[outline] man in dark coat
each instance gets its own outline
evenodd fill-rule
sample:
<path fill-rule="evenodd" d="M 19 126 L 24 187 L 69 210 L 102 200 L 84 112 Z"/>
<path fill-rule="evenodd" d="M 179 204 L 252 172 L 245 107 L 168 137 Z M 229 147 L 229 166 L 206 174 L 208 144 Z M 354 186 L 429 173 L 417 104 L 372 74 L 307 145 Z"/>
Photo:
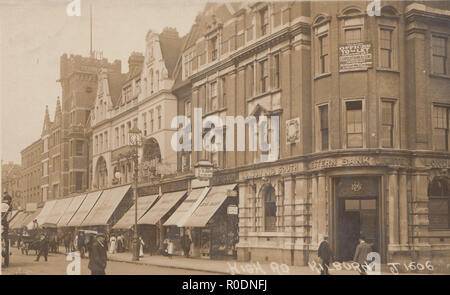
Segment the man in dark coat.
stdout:
<path fill-rule="evenodd" d="M 360 236 L 358 245 L 356 248 L 354 258 L 353 260 L 359 264 L 359 268 L 361 276 L 362 275 L 367 275 L 366 271 L 367 271 L 365 267 L 367 267 L 367 257 L 368 253 L 372 252 L 372 248 L 371 244 L 366 243 L 364 236 Z"/>
<path fill-rule="evenodd" d="M 322 266 L 321 271 L 321 275 L 329 275 L 328 268 L 333 256 L 333 253 L 330 247 L 328 240 L 328 236 L 324 236 L 324 239 L 319 246 L 318 251 L 318 256 L 321 260 L 322 261 L 321 266 Z"/>
<path fill-rule="evenodd" d="M 38 248 L 38 253 L 36 258 L 35 261 L 39 261 L 40 257 L 43 256 L 46 262 L 47 261 L 48 261 L 49 243 L 49 241 L 46 235 L 42 234 L 41 234 L 39 243 Z"/>
<path fill-rule="evenodd" d="M 88 267 L 91 271 L 91 275 L 105 275 L 105 270 L 107 263 L 107 256 L 106 237 L 104 233 L 99 233 L 96 237 L 91 246 L 89 256 L 89 262 Z"/>

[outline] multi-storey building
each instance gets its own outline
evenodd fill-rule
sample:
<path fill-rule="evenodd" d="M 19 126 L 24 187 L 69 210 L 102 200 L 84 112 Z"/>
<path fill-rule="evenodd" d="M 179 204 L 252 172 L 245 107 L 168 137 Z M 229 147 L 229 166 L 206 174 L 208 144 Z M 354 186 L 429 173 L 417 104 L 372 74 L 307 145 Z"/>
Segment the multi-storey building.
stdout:
<path fill-rule="evenodd" d="M 21 163 L 22 169 L 21 180 L 21 187 L 22 191 L 21 196 L 23 201 L 25 205 L 28 203 L 36 203 L 36 205 L 43 202 L 42 201 L 41 182 L 42 172 L 43 174 L 41 156 L 42 152 L 42 143 L 40 138 L 21 151 Z"/>
<path fill-rule="evenodd" d="M 149 175 L 166 175 L 176 172 L 176 152 L 170 148 L 170 140 L 176 128 L 171 128 L 171 119 L 176 116 L 177 101 L 171 90 L 173 83 L 173 70 L 177 61 L 181 45 L 181 41 L 175 29 L 165 28 L 161 34 L 149 31 L 146 37 L 146 54 L 133 53 L 129 59 L 129 73 L 122 75 L 114 75 L 104 68 L 99 72 L 97 97 L 91 120 L 93 144 L 92 172 L 94 176 L 93 187 L 106 187 L 117 184 L 129 183 L 133 181 L 134 166 L 132 161 L 121 156 L 130 151 L 128 133 L 135 126 L 141 130 L 143 141 L 139 153 L 141 164 L 140 183 L 149 182 Z"/>
<path fill-rule="evenodd" d="M 215 132 L 216 141 L 224 145 L 208 151 L 192 151 L 192 163 L 208 160 L 214 167 L 214 175 L 237 182 L 239 186 L 239 229 L 238 256 L 240 260 L 278 261 L 305 266 L 317 253 L 317 249 L 324 236 L 328 236 L 339 260 L 351 260 L 359 237 L 364 236 L 383 261 L 445 261 L 450 251 L 449 146 L 449 124 L 450 90 L 448 53 L 450 10 L 447 2 L 405 1 L 383 1 L 380 12 L 373 16 L 366 14 L 367 2 L 343 1 L 297 2 L 273 2 L 208 4 L 203 13 L 198 16 L 186 40 L 179 66 L 179 76 L 173 91 L 177 94 L 179 115 L 192 115 L 195 108 L 201 108 L 203 121 L 214 114 L 220 117 L 231 116 L 254 117 L 256 126 L 249 120 L 221 128 L 217 125 L 211 128 L 223 130 L 223 142 Z M 262 140 L 270 144 L 269 150 L 250 151 L 250 143 Z M 204 128 L 200 135 L 193 127 L 192 141 L 210 134 Z M 185 168 L 185 152 L 179 155 L 179 169 Z M 239 150 L 238 141 L 245 143 L 245 150 Z"/>
<path fill-rule="evenodd" d="M 87 132 L 90 113 L 94 105 L 97 91 L 97 77 L 99 69 L 103 68 L 107 69 L 109 73 L 121 73 L 121 62 L 117 60 L 110 64 L 107 59 L 97 58 L 93 56 L 87 58 L 76 55 L 67 56 L 63 55 L 60 61 L 60 81 L 62 89 L 62 119 L 61 156 L 62 183 L 60 184 L 61 190 L 63 196 L 73 193 L 83 191 L 90 187 L 90 182 L 91 177 L 89 167 L 90 152 L 91 148 L 89 142 L 90 138 Z"/>
<path fill-rule="evenodd" d="M 59 97 L 57 100 L 55 113 L 53 122 L 50 120 L 50 116 L 47 107 L 45 114 L 42 134 L 41 135 L 42 152 L 41 157 L 42 166 L 41 185 L 41 194 L 43 202 L 59 198 L 63 195 L 61 191 L 62 176 L 61 161 L 61 151 L 62 147 L 61 142 L 62 112 Z"/>
<path fill-rule="evenodd" d="M 3 192 L 7 192 L 12 198 L 12 205 L 14 209 L 25 208 L 25 204 L 23 198 L 22 200 L 21 177 L 22 171 L 21 166 L 12 162 L 2 163 L 2 188 Z"/>

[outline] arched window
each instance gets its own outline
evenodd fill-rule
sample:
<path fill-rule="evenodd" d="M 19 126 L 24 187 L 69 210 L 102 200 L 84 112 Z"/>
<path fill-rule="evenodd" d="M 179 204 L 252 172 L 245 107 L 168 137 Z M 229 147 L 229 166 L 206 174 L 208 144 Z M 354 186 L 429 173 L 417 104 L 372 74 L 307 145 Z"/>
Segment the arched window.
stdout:
<path fill-rule="evenodd" d="M 100 157 L 97 161 L 96 169 L 96 173 L 97 187 L 100 188 L 105 188 L 107 185 L 107 175 L 108 177 L 107 165 L 105 159 L 102 157 Z"/>
<path fill-rule="evenodd" d="M 155 72 L 156 80 L 156 91 L 159 91 L 159 87 L 160 87 L 159 83 L 160 83 L 159 71 L 157 71 Z"/>
<path fill-rule="evenodd" d="M 428 188 L 429 202 L 429 221 L 430 229 L 443 230 L 450 229 L 450 220 L 449 216 L 450 210 L 450 183 L 448 177 L 438 176 L 434 177 Z"/>
<path fill-rule="evenodd" d="M 264 205 L 264 230 L 269 232 L 272 231 L 276 231 L 276 219 L 277 215 L 276 198 L 275 190 L 272 185 L 268 185 L 262 190 L 262 194 Z"/>
<path fill-rule="evenodd" d="M 155 92 L 154 91 L 154 82 L 153 78 L 154 80 L 153 73 L 153 69 L 151 69 L 150 72 L 150 85 L 151 83 L 150 88 L 151 93 Z"/>

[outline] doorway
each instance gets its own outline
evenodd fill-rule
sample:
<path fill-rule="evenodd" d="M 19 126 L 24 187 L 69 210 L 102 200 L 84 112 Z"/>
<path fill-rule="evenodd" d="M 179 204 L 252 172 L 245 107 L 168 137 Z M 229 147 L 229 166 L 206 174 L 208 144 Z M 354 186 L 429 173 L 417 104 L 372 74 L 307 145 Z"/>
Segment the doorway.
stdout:
<path fill-rule="evenodd" d="M 338 234 L 337 257 L 339 261 L 352 261 L 360 236 L 365 236 L 366 242 L 372 244 L 373 251 L 378 252 L 378 231 L 377 208 L 377 199 L 373 198 L 361 199 L 363 198 L 340 198 L 338 206 Z"/>
<path fill-rule="evenodd" d="M 372 244 L 372 250 L 379 253 L 384 252 L 380 249 L 381 225 L 380 214 L 379 177 L 340 177 L 336 179 L 335 202 L 335 252 L 337 261 L 349 261 L 353 260 L 354 254 L 359 241 L 360 236 L 364 237 L 367 243 Z"/>

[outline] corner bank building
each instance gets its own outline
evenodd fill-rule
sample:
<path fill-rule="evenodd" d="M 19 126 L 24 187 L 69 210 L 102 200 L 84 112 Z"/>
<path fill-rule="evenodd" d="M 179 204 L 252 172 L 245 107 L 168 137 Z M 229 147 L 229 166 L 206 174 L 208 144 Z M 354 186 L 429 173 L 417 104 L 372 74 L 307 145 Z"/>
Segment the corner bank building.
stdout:
<path fill-rule="evenodd" d="M 427 262 L 444 265 L 450 262 L 450 192 L 449 188 L 450 62 L 449 58 L 450 6 L 448 1 L 381 1 L 381 15 L 369 16 L 366 11 L 368 2 L 344 1 L 303 1 L 299 2 L 271 2 L 208 4 L 199 16 L 186 39 L 179 65 L 180 77 L 175 83 L 174 91 L 178 98 L 178 113 L 190 116 L 196 107 L 202 108 L 204 117 L 214 114 L 220 116 L 279 116 L 279 158 L 274 162 L 260 162 L 260 152 L 240 151 L 223 151 L 179 153 L 179 170 L 192 169 L 196 162 L 207 160 L 214 165 L 214 174 L 223 180 L 233 178 L 238 184 L 239 212 L 239 240 L 236 246 L 239 261 L 281 262 L 292 265 L 305 265 L 317 256 L 318 245 L 327 235 L 337 258 L 342 261 L 352 260 L 359 236 L 364 236 L 384 262 Z M 232 135 L 237 143 L 236 130 L 224 130 L 225 142 Z M 246 144 L 250 136 L 246 129 Z"/>

